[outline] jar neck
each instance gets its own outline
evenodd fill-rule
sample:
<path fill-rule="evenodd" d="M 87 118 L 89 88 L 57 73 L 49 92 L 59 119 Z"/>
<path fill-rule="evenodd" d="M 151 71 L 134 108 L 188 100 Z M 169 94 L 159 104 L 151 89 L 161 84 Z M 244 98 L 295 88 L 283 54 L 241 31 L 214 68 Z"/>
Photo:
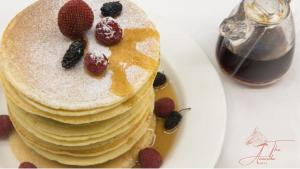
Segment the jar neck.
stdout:
<path fill-rule="evenodd" d="M 259 24 L 268 25 L 274 25 L 278 24 L 283 20 L 284 20 L 288 17 L 290 13 L 290 9 L 289 2 L 286 0 L 244 0 L 242 5 L 243 5 L 245 13 L 246 18 Z"/>

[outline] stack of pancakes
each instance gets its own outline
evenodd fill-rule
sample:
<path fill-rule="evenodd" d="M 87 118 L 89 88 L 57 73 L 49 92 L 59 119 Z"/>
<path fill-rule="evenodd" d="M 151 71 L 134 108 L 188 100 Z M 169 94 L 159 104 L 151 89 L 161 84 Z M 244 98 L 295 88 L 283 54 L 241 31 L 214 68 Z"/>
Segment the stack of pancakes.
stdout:
<path fill-rule="evenodd" d="M 134 167 L 138 151 L 152 144 L 154 135 L 155 119 L 153 115 L 154 101 L 153 81 L 159 66 L 159 34 L 141 9 L 131 2 L 126 0 L 121 0 L 123 7 L 123 13 L 116 20 L 124 30 L 124 37 L 121 43 L 110 48 L 97 43 L 94 36 L 95 26 L 100 21 L 100 9 L 105 0 L 85 0 L 94 11 L 95 19 L 93 28 L 86 35 L 87 47 L 86 52 L 104 53 L 109 59 L 113 60 L 106 73 L 100 77 L 93 77 L 86 72 L 82 61 L 69 71 L 61 67 L 61 60 L 72 41 L 61 34 L 57 24 L 57 13 L 67 0 L 39 0 L 16 16 L 8 26 L 3 36 L 1 50 L 1 79 L 7 98 L 8 106 L 11 118 L 16 130 L 26 145 L 39 154 L 46 158 L 63 164 L 75 166 L 87 166 L 101 164 L 97 167 Z"/>

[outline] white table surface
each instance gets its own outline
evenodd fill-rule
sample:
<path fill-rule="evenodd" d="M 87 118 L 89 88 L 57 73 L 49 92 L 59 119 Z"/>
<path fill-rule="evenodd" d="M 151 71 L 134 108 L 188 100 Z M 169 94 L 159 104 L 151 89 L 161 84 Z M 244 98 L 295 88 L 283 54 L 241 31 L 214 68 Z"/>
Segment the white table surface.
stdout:
<path fill-rule="evenodd" d="M 245 167 L 239 163 L 240 159 L 251 156 L 255 156 L 259 153 L 259 148 L 251 145 L 246 145 L 247 138 L 251 135 L 256 127 L 268 141 L 287 140 L 283 142 L 278 141 L 276 150 L 272 154 L 273 156 L 267 160 L 256 160 L 247 167 L 300 167 L 300 65 L 300 44 L 296 46 L 295 58 L 292 67 L 282 81 L 270 87 L 258 89 L 251 88 L 238 84 L 221 72 L 215 60 L 215 49 L 218 33 L 218 26 L 223 19 L 228 15 L 234 6 L 238 4 L 241 0 L 228 0 L 224 1 L 216 0 L 136 0 L 147 12 L 154 21 L 162 20 L 166 22 L 177 29 L 180 29 L 190 35 L 202 48 L 210 58 L 219 72 L 223 82 L 227 99 L 228 107 L 228 122 L 224 145 L 217 167 Z M 9 21 L 15 14 L 29 4 L 35 0 L 2 0 L 0 7 L 0 31 L 2 32 Z M 297 33 L 297 41 L 300 41 L 300 1 L 293 0 L 292 4 L 292 8 L 295 18 Z M 261 156 L 269 156 L 274 144 L 270 143 L 264 149 Z M 184 43 L 182 46 L 175 47 L 184 47 Z"/>

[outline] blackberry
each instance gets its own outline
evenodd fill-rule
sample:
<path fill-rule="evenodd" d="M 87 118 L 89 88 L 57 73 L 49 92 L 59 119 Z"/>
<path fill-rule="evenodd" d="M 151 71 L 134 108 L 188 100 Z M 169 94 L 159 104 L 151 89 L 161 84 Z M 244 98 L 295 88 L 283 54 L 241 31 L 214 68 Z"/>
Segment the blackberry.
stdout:
<path fill-rule="evenodd" d="M 175 111 L 173 112 L 172 112 L 168 118 L 166 120 L 164 126 L 166 130 L 171 130 L 175 128 L 180 123 L 182 119 L 182 115 L 179 112 Z"/>
<path fill-rule="evenodd" d="M 83 57 L 84 53 L 85 45 L 85 41 L 83 40 L 77 40 L 72 43 L 67 51 L 64 56 L 62 62 L 62 67 L 66 68 L 64 69 L 69 69 L 75 66 L 80 60 Z"/>
<path fill-rule="evenodd" d="M 112 2 L 104 3 L 101 9 L 101 12 L 104 17 L 109 17 L 109 16 L 114 18 L 120 15 L 122 11 L 123 7 L 121 3 L 118 1 L 114 2 Z"/>
<path fill-rule="evenodd" d="M 160 72 L 158 72 L 155 79 L 154 84 L 153 83 L 154 88 L 158 88 L 162 86 L 167 82 L 167 78 L 165 74 Z"/>

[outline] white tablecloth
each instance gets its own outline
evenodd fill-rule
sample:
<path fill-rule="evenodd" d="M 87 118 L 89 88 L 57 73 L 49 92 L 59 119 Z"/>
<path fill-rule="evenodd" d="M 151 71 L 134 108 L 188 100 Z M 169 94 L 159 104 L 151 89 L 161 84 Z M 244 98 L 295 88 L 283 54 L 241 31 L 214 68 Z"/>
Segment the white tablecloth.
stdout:
<path fill-rule="evenodd" d="M 292 66 L 289 72 L 282 81 L 270 87 L 258 89 L 251 88 L 238 84 L 221 72 L 215 60 L 215 49 L 218 33 L 218 26 L 223 19 L 229 14 L 233 7 L 239 3 L 239 0 L 211 0 L 207 1 L 201 0 L 136 0 L 147 12 L 154 20 L 162 19 L 178 29 L 180 29 L 193 37 L 210 58 L 219 72 L 223 82 L 227 99 L 228 107 L 228 122 L 224 145 L 217 167 L 242 167 L 248 163 L 250 167 L 300 167 L 300 81 L 300 45 L 296 46 L 295 58 Z M 2 0 L 0 7 L 0 29 L 2 33 L 5 26 L 14 15 L 34 0 Z M 300 39 L 300 1 L 293 0 L 292 7 L 296 21 L 297 37 L 298 42 Z M 250 145 L 246 145 L 247 138 L 251 135 L 257 127 L 254 143 Z M 263 141 L 269 141 L 268 145 L 264 147 L 257 147 L 255 143 Z M 256 158 L 262 148 L 263 150 L 259 159 Z"/>

